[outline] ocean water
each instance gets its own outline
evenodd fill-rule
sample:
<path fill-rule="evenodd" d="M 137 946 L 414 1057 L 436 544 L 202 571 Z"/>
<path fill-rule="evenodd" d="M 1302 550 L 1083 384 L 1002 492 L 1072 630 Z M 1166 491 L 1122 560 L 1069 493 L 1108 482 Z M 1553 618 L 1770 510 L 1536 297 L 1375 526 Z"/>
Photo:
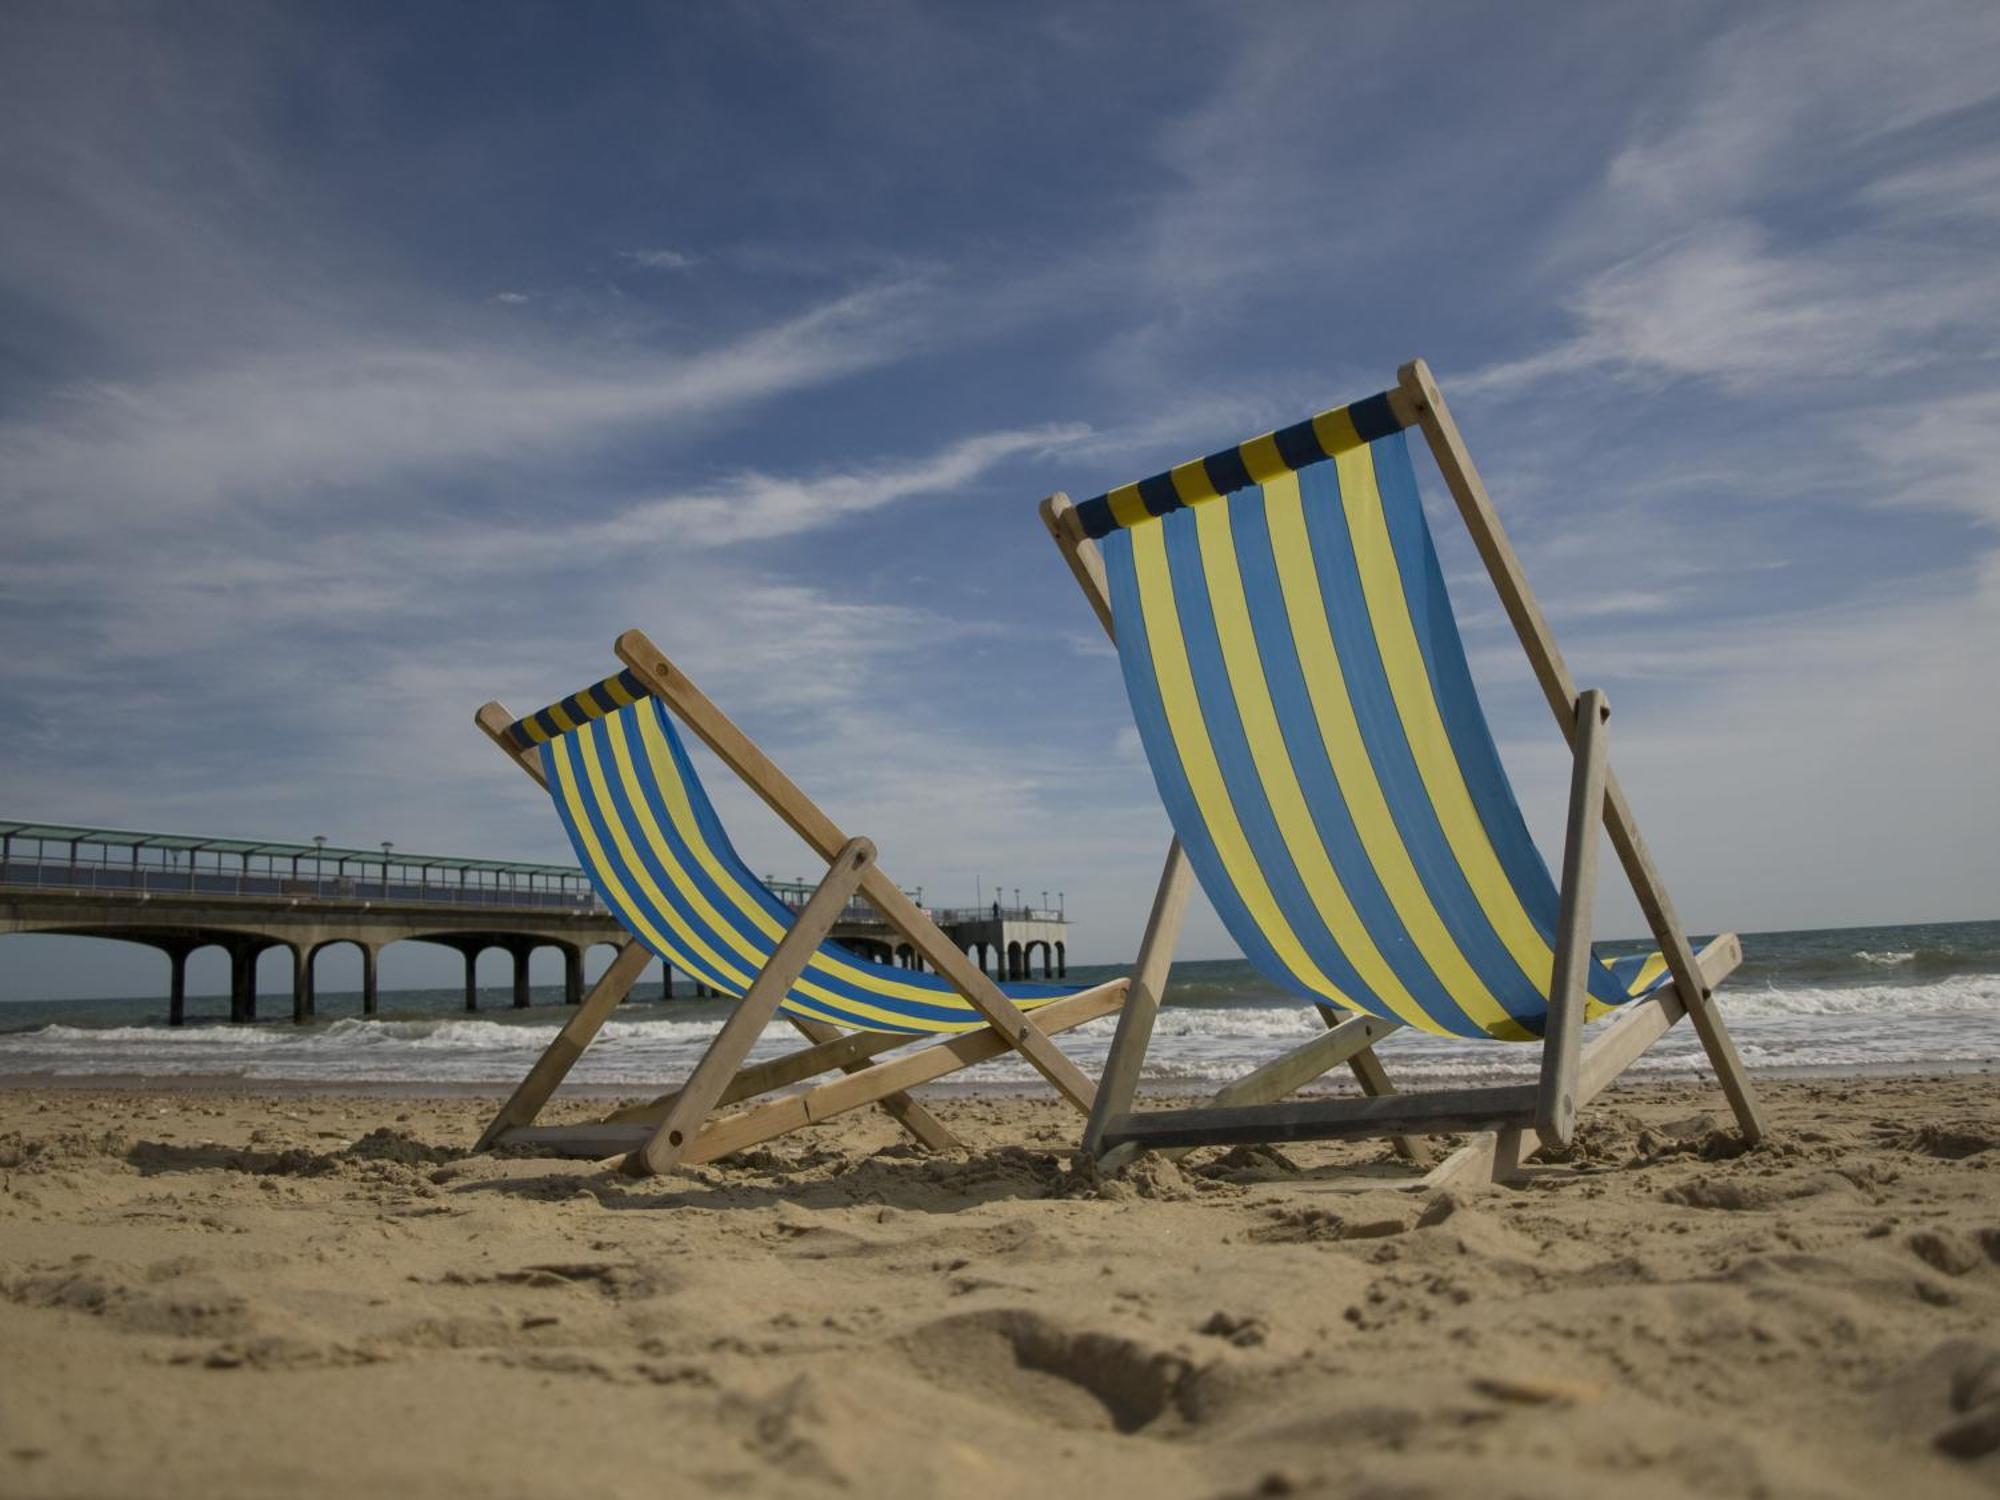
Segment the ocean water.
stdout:
<path fill-rule="evenodd" d="M 334 1085 L 491 1086 L 517 1082 L 568 1012 L 554 990 L 537 990 L 535 1008 L 514 1012 L 507 992 L 488 992 L 480 1015 L 464 1014 L 459 989 L 383 992 L 379 1017 L 360 1019 L 358 995 L 321 994 L 317 1021 L 295 1027 L 283 997 L 266 996 L 264 1008 L 287 1014 L 244 1027 L 206 1020 L 168 1029 L 163 998 L 0 1004 L 0 1075 L 75 1077 L 134 1074 Z M 1770 1073 L 1975 1071 L 2000 1068 L 2000 921 L 1744 934 L 1746 961 L 1720 995 L 1740 1052 L 1751 1068 Z M 1177 964 L 1149 1056 L 1147 1076 L 1155 1086 L 1196 1090 L 1225 1081 L 1311 1036 L 1320 1025 L 1311 1007 L 1276 989 L 1243 961 L 1194 961 Z M 621 1007 L 571 1074 L 571 1086 L 637 1090 L 670 1084 L 689 1070 L 728 1008 L 721 1001 L 640 999 Z M 1539 1049 L 1398 1033 L 1379 1046 L 1397 1081 L 1418 1085 L 1533 1078 Z M 1634 1077 L 1693 1077 L 1706 1070 L 1691 1028 L 1681 1025 L 1639 1061 Z M 1088 1073 L 1099 1070 L 1115 1018 L 1105 1018 L 1063 1036 L 1062 1045 Z M 1011 1088 L 1035 1082 L 1026 1066 L 1008 1058 L 969 1071 L 955 1087 Z M 786 1027 L 761 1040 L 753 1056 L 771 1055 L 798 1045 Z M 1083 984 L 1122 972 L 1117 967 L 1077 968 L 1070 979 Z M 227 1004 L 190 999 L 193 1012 Z"/>

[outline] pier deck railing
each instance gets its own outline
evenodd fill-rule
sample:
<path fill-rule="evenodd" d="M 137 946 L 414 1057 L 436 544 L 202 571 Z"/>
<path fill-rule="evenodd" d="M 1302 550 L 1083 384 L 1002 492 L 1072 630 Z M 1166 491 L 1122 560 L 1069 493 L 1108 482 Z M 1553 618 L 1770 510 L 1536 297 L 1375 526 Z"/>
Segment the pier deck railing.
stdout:
<path fill-rule="evenodd" d="M 0 866 L 0 886 L 89 891 L 279 898 L 349 902 L 359 900 L 573 911 L 599 911 L 603 909 L 588 884 L 572 887 L 478 885 L 447 880 L 406 880 L 327 875 L 296 877 L 207 869 L 15 860 Z"/>

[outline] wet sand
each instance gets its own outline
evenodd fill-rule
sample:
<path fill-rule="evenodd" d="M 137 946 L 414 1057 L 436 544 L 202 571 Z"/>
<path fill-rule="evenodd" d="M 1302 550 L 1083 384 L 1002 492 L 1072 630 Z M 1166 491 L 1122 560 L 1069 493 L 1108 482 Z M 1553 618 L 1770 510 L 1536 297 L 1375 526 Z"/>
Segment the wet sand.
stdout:
<path fill-rule="evenodd" d="M 1399 1170 L 1375 1145 L 1207 1153 L 1103 1183 L 1071 1157 L 1076 1119 L 1041 1098 L 940 1095 L 933 1108 L 974 1147 L 966 1156 L 921 1156 L 878 1114 L 859 1114 L 681 1177 L 634 1182 L 586 1163 L 465 1155 L 491 1100 L 65 1087 L 0 1090 L 0 1487 L 5 1496 L 461 1494 L 1149 1496 L 1981 1495 L 2000 1489 L 2000 1099 L 1991 1077 L 1767 1083 L 1775 1142 L 1738 1154 L 1714 1091 L 1689 1084 L 1619 1089 L 1589 1110 L 1576 1156 L 1516 1188 L 1450 1195 L 1346 1189 L 1353 1175 Z"/>

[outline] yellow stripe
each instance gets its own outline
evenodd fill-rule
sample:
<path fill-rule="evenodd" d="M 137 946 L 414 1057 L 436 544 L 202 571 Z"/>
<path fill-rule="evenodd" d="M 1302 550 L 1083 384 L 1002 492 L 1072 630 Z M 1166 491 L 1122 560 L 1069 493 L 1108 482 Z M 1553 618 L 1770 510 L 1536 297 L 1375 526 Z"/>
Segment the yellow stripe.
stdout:
<path fill-rule="evenodd" d="M 609 696 L 621 707 L 629 706 L 637 701 L 623 682 L 621 676 L 614 676 L 605 680 L 602 685 Z"/>
<path fill-rule="evenodd" d="M 1170 477 L 1177 495 L 1184 504 L 1192 506 L 1217 497 L 1219 493 L 1209 478 L 1202 460 L 1194 460 L 1176 467 L 1170 471 Z"/>
<path fill-rule="evenodd" d="M 1344 407 L 1332 411 L 1320 413 L 1311 420 L 1315 436 L 1323 452 L 1332 455 L 1361 445 L 1361 440 L 1348 409 Z"/>
<path fill-rule="evenodd" d="M 746 959 L 753 970 L 761 970 L 770 955 L 722 920 L 688 876 L 661 835 L 635 775 L 622 740 L 607 728 L 586 737 L 593 742 L 586 764 L 608 821 L 613 813 L 601 775 L 602 747 L 593 743 L 601 737 L 609 740 L 617 770 L 642 826 L 639 832 L 662 862 L 675 889 L 688 898 L 708 928 Z M 714 951 L 689 928 L 642 865 L 620 819 L 613 825 L 633 871 L 657 906 L 706 953 Z M 792 990 L 839 1011 L 870 1019 L 881 1019 L 884 1013 L 823 990 L 801 979 Z M 866 1020 L 857 1019 L 856 1024 L 866 1025 Z"/>
<path fill-rule="evenodd" d="M 656 715 L 646 713 L 635 716 L 648 758 L 653 765 L 673 826 L 707 875 L 757 927 L 775 941 L 786 930 L 721 862 L 704 836 Z M 891 1017 L 904 1024 L 930 1028 L 975 1030 L 986 1024 L 982 1016 L 954 991 L 933 991 L 895 981 L 886 981 L 819 952 L 811 961 L 811 968 L 861 986 L 878 994 L 951 1009 L 964 1009 L 969 1018 L 963 1025 L 916 1019 L 898 1014 Z M 1016 1002 L 1025 1009 L 1048 1003 L 1042 999 Z M 860 1003 L 834 996 L 827 1002 L 848 1006 Z M 872 1011 L 878 1017 L 889 1013 Z"/>
<path fill-rule="evenodd" d="M 1275 435 L 1267 433 L 1239 445 L 1239 456 L 1253 481 L 1262 484 L 1292 471 L 1280 453 L 1275 442 Z"/>
<path fill-rule="evenodd" d="M 1367 749 L 1334 640 L 1316 569 L 1297 476 L 1289 475 L 1265 486 L 1265 511 L 1286 612 L 1319 729 L 1352 821 L 1387 895 L 1420 952 L 1470 1018 L 1496 1036 L 1522 1040 L 1530 1034 L 1495 999 L 1457 947 L 1411 860 Z"/>
<path fill-rule="evenodd" d="M 1498 936 L 1540 994 L 1548 993 L 1554 957 L 1504 872 L 1474 804 L 1441 717 L 1413 627 L 1377 489 L 1371 452 L 1365 446 L 1335 456 L 1340 489 L 1374 637 L 1408 743 L 1444 834 L 1474 894 Z"/>
<path fill-rule="evenodd" d="M 1126 485 L 1108 493 L 1107 500 L 1114 518 L 1120 527 L 1133 528 L 1150 519 L 1150 512 L 1146 510 L 1136 485 Z"/>
<path fill-rule="evenodd" d="M 702 837 L 677 766 L 653 713 L 636 715 L 651 764 L 677 831 L 713 881 L 775 946 L 787 927 L 753 899 L 724 869 Z M 674 854 L 645 797 L 643 785 L 622 736 L 607 733 L 618 772 L 645 837 L 676 885 L 723 940 L 761 969 L 769 955 L 719 914 Z M 795 993 L 857 1017 L 923 1027 L 940 1024 L 872 1006 L 863 1001 L 826 990 L 807 977 L 816 972 L 837 977 L 876 994 L 952 1008 L 954 1000 L 972 1016 L 965 1029 L 975 1029 L 986 1022 L 960 996 L 943 995 L 898 983 L 887 983 L 818 952 L 793 988 Z"/>
<path fill-rule="evenodd" d="M 571 732 L 580 727 L 571 720 L 559 703 L 552 705 L 545 711 L 563 732 Z"/>
<path fill-rule="evenodd" d="M 539 745 L 546 742 L 550 737 L 534 717 L 519 721 L 519 725 L 533 744 Z"/>
<path fill-rule="evenodd" d="M 1291 763 L 1257 649 L 1234 546 L 1227 507 L 1209 505 L 1197 513 L 1197 535 L 1222 653 L 1243 729 L 1274 818 L 1306 888 L 1328 930 L 1366 985 L 1406 1023 L 1432 1030 L 1444 1030 L 1408 990 L 1380 950 L 1332 866 Z M 1267 497 L 1284 482 L 1274 480 L 1266 489 Z"/>
<path fill-rule="evenodd" d="M 1641 995 L 1665 973 L 1668 967 L 1664 954 L 1656 952 L 1648 957 L 1627 987 L 1626 993 L 1629 998 L 1635 998 Z M 1586 1020 L 1594 1020 L 1616 1008 L 1587 995 L 1586 1000 Z M 1596 961 L 1593 956 L 1591 962 L 1594 966 Z"/>
<path fill-rule="evenodd" d="M 578 789 L 572 763 L 573 745 L 565 740 L 557 740 L 553 755 L 558 787 L 594 872 L 606 887 L 618 909 L 654 950 L 667 954 L 671 961 L 705 983 L 727 992 L 729 985 L 717 978 L 714 972 L 704 972 L 705 966 L 686 957 L 686 950 L 662 934 L 640 909 L 612 867 L 588 815 L 588 809 Z"/>
<path fill-rule="evenodd" d="M 625 861 L 625 868 L 655 910 L 661 914 L 682 942 L 718 973 L 723 974 L 738 996 L 750 986 L 752 974 L 739 971 L 729 959 L 716 952 L 664 895 L 641 860 L 610 797 L 599 758 L 602 747 L 595 742 L 603 736 L 603 730 L 597 725 L 570 741 L 597 804 Z M 590 836 L 594 857 L 602 853 L 581 804 L 574 804 L 578 827 Z M 630 916 L 650 926 L 649 920 L 634 904 Z M 600 861 L 597 868 L 608 880 L 612 880 L 609 865 Z"/>
<path fill-rule="evenodd" d="M 1365 1010 L 1346 995 L 1317 967 L 1283 917 L 1244 834 L 1229 795 L 1199 708 L 1178 617 L 1160 528 L 1142 528 L 1131 532 L 1132 552 L 1154 671 L 1176 750 L 1220 860 L 1251 917 L 1278 957 L 1302 985 L 1337 1004 Z"/>
<path fill-rule="evenodd" d="M 1654 952 L 1641 966 L 1628 988 L 1628 995 L 1635 997 L 1643 993 L 1659 980 L 1669 967 L 1664 953 Z"/>

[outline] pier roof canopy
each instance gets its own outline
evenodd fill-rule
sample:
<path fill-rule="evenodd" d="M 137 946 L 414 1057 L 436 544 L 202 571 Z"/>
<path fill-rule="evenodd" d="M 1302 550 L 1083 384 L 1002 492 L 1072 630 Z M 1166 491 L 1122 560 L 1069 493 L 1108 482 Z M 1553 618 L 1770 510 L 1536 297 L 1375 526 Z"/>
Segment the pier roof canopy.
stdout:
<path fill-rule="evenodd" d="M 0 819 L 0 836 L 111 847 L 245 855 L 285 859 L 299 857 L 380 863 L 386 858 L 380 846 L 366 849 L 325 844 L 237 839 L 16 821 Z M 386 857 L 391 864 L 423 868 L 574 877 L 580 874 L 576 866 L 394 851 Z"/>

